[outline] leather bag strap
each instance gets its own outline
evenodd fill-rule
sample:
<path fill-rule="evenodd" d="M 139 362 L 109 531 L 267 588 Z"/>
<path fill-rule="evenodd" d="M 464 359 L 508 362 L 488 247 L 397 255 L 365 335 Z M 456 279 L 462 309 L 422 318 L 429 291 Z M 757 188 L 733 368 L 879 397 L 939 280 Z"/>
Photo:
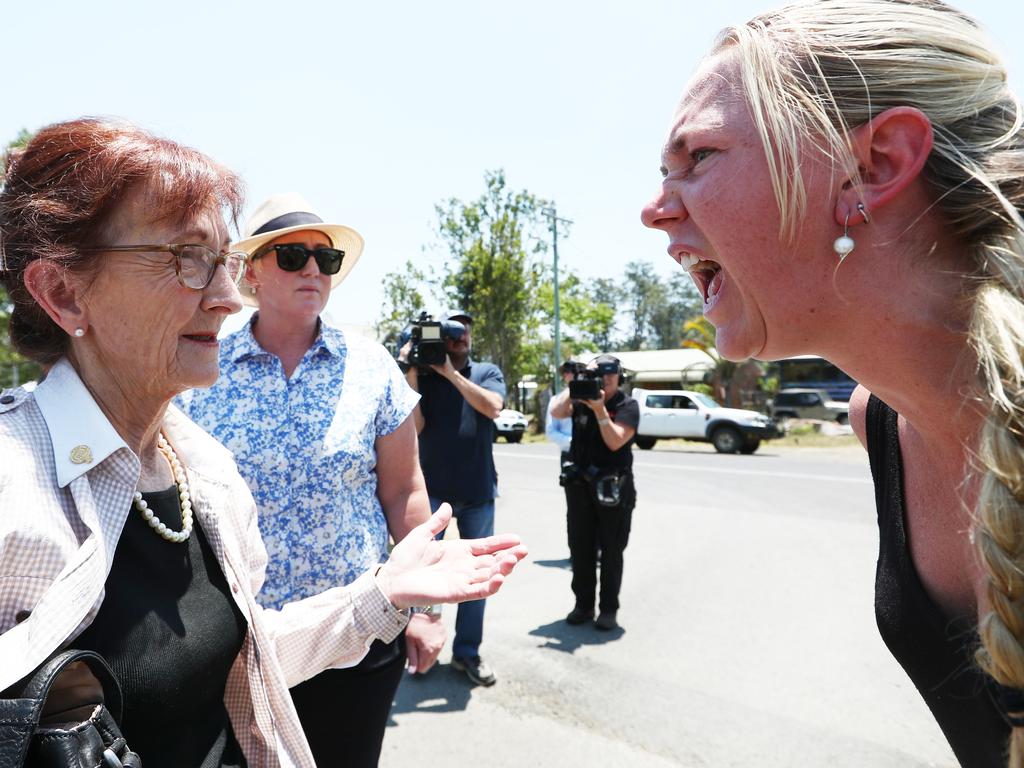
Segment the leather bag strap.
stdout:
<path fill-rule="evenodd" d="M 122 694 L 118 682 L 104 659 L 96 652 L 81 650 L 67 650 L 54 655 L 23 681 L 6 690 L 0 699 L 0 768 L 22 768 L 31 739 L 38 726 L 47 695 L 62 671 L 75 662 L 84 662 L 103 687 L 104 704 L 116 721 L 120 721 L 122 710 Z"/>

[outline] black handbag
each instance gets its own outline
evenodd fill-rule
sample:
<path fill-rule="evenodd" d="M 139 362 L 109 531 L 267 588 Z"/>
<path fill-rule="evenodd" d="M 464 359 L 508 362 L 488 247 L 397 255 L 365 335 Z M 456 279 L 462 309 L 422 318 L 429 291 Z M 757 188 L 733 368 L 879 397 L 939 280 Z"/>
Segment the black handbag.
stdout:
<path fill-rule="evenodd" d="M 122 710 L 122 696 L 119 684 L 104 659 L 93 651 L 69 650 L 57 654 L 40 666 L 31 676 L 4 692 L 0 698 L 0 768 L 141 768 L 142 763 L 138 755 L 130 751 L 118 725 Z M 75 662 L 84 662 L 102 687 L 102 696 L 92 695 L 69 704 L 67 711 L 49 713 L 43 718 L 44 703 L 59 675 Z"/>

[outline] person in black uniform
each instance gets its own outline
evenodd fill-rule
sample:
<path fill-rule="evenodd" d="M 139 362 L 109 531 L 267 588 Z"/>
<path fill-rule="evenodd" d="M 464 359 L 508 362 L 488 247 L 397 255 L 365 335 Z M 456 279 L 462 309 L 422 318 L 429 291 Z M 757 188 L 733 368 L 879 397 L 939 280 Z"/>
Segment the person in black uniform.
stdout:
<path fill-rule="evenodd" d="M 636 495 L 632 471 L 632 445 L 639 422 L 639 405 L 620 389 L 623 379 L 620 360 L 611 355 L 600 355 L 589 367 L 600 375 L 600 396 L 595 399 L 571 400 L 571 389 L 564 390 L 551 410 L 555 418 L 572 417 L 571 463 L 563 466 L 561 481 L 565 488 L 567 503 L 567 525 L 575 606 L 565 619 L 568 623 L 578 625 L 594 618 L 594 607 L 597 585 L 597 551 L 601 552 L 599 610 L 595 625 L 600 630 L 616 629 L 623 568 L 623 553 L 628 541 Z"/>
<path fill-rule="evenodd" d="M 808 353 L 821 354 L 861 383 L 850 400 L 850 424 L 868 449 L 876 491 L 880 544 L 875 579 L 875 615 L 883 639 L 927 703 L 962 767 L 1024 768 L 1024 219 L 1024 110 L 989 39 L 976 21 L 939 0 L 818 0 L 790 4 L 723 31 L 682 95 L 661 153 L 661 185 L 641 216 L 645 224 L 668 234 L 669 252 L 691 276 L 704 299 L 704 314 L 716 329 L 715 348 L 724 359 L 776 359 Z"/>

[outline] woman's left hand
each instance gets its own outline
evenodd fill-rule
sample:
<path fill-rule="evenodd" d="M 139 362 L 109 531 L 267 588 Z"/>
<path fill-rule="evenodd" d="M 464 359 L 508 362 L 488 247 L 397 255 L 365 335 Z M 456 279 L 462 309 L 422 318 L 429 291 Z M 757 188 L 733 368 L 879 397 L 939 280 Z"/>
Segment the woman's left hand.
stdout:
<path fill-rule="evenodd" d="M 446 630 L 440 615 L 431 615 L 423 613 L 417 613 L 411 617 L 405 633 L 407 654 L 407 668 L 410 674 L 420 673 L 425 674 L 435 663 L 444 645 L 447 635 Z"/>
<path fill-rule="evenodd" d="M 606 410 L 604 397 L 605 393 L 603 389 L 601 389 L 599 398 L 594 400 L 581 400 L 580 402 L 592 410 L 597 418 L 606 418 L 608 415 Z"/>
<path fill-rule="evenodd" d="M 517 535 L 500 534 L 481 539 L 437 541 L 434 537 L 448 526 L 452 512 L 449 504 L 442 504 L 429 520 L 415 528 L 395 546 L 388 561 L 377 571 L 376 580 L 379 588 L 396 608 L 403 609 L 416 605 L 455 603 L 484 598 L 495 594 L 514 567 L 528 553 Z"/>

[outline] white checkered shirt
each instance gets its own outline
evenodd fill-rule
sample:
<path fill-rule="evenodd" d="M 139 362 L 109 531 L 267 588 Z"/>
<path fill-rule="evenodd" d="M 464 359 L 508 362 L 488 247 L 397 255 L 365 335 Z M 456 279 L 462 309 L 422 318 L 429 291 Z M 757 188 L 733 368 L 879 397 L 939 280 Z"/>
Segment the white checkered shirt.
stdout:
<path fill-rule="evenodd" d="M 54 651 L 68 645 L 94 618 L 104 597 L 104 585 L 140 473 L 139 461 L 112 427 L 68 362 L 60 361 L 34 392 L 8 390 L 0 398 L 0 691 L 29 673 Z M 162 428 L 186 469 L 194 510 L 222 567 L 233 596 L 249 627 L 245 640 L 226 682 L 225 703 L 237 738 L 250 766 L 257 768 L 284 766 L 315 767 L 287 689 L 327 668 L 358 663 L 375 637 L 389 642 L 405 627 L 406 616 L 394 609 L 368 573 L 346 587 L 335 588 L 275 611 L 261 608 L 255 599 L 263 581 L 267 555 L 258 532 L 255 504 L 229 453 L 172 406 L 167 413 Z"/>

